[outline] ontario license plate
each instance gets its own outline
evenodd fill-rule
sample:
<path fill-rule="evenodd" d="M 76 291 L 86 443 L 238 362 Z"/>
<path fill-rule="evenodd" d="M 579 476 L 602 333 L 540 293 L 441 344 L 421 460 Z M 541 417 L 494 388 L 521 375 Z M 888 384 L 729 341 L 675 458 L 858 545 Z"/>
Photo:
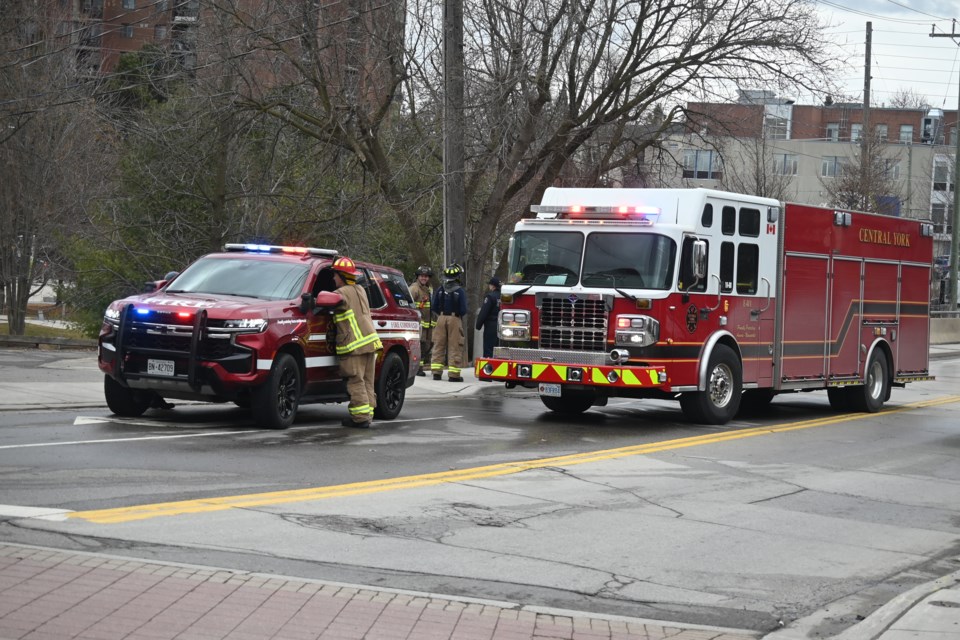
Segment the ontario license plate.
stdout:
<path fill-rule="evenodd" d="M 539 383 L 538 388 L 538 392 L 540 396 L 557 397 L 561 397 L 561 385 L 556 383 Z"/>
<path fill-rule="evenodd" d="M 167 360 L 147 359 L 147 374 L 161 376 L 175 376 L 175 361 Z"/>

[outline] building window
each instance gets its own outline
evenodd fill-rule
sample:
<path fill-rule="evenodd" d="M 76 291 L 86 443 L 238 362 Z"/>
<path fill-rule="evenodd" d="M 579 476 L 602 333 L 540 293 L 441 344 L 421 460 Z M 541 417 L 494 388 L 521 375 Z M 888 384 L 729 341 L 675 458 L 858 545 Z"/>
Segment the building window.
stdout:
<path fill-rule="evenodd" d="M 949 234 L 952 230 L 952 226 L 949 218 L 946 214 L 946 203 L 933 203 L 931 206 L 931 218 L 934 224 L 934 231 L 937 233 L 944 233 Z"/>
<path fill-rule="evenodd" d="M 913 125 L 901 125 L 900 128 L 899 138 L 899 142 L 904 143 L 913 143 Z"/>
<path fill-rule="evenodd" d="M 167 29 L 165 25 L 156 25 L 154 28 L 154 38 L 157 42 L 165 39 L 167 34 Z"/>
<path fill-rule="evenodd" d="M 854 123 L 856 124 L 851 124 L 851 141 L 859 141 L 862 136 L 862 124 L 858 123 Z"/>
<path fill-rule="evenodd" d="M 785 140 L 789 139 L 788 132 L 789 121 L 785 118 L 776 116 L 767 115 L 764 120 L 764 135 L 766 139 L 781 140 Z"/>
<path fill-rule="evenodd" d="M 776 175 L 781 175 L 790 176 L 797 175 L 798 171 L 798 156 L 794 154 L 776 153 L 773 156 L 774 163 L 772 172 Z"/>
<path fill-rule="evenodd" d="M 826 125 L 826 139 L 829 141 L 835 142 L 839 141 L 839 137 L 840 127 L 839 123 L 830 123 Z"/>
<path fill-rule="evenodd" d="M 875 126 L 875 133 L 877 140 L 883 142 L 887 141 L 888 135 L 888 128 L 886 124 L 879 124 Z"/>
<path fill-rule="evenodd" d="M 938 159 L 934 161 L 933 182 L 933 191 L 942 191 L 953 190 L 953 186 L 951 183 L 951 167 L 949 162 L 944 159 Z"/>
<path fill-rule="evenodd" d="M 722 178 L 721 164 L 719 156 L 715 151 L 695 150 L 685 150 L 683 161 L 683 178 L 708 179 L 712 179 L 716 180 Z"/>
<path fill-rule="evenodd" d="M 136 8 L 135 4 L 135 0 L 122 0 L 122 8 L 125 9 L 134 9 Z"/>
<path fill-rule="evenodd" d="M 133 38 L 133 26 L 128 24 L 122 25 L 122 38 Z"/>
<path fill-rule="evenodd" d="M 822 158 L 821 173 L 821 177 L 837 177 L 840 171 L 842 164 L 842 158 L 838 156 L 825 156 Z"/>
<path fill-rule="evenodd" d="M 887 179 L 898 180 L 901 174 L 900 161 L 898 160 L 884 159 L 884 177 Z"/>

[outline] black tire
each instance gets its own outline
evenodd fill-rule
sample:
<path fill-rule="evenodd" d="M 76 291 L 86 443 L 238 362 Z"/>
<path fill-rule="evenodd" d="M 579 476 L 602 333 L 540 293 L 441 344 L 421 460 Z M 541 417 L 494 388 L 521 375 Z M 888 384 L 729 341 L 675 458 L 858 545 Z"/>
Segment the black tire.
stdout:
<path fill-rule="evenodd" d="M 749 389 L 744 391 L 741 397 L 738 415 L 758 415 L 769 411 L 770 405 L 776 394 L 772 389 Z"/>
<path fill-rule="evenodd" d="M 839 412 L 848 412 L 852 410 L 850 388 L 844 387 L 831 387 L 827 389 L 828 398 L 831 408 Z"/>
<path fill-rule="evenodd" d="M 865 373 L 865 385 L 849 388 L 850 396 L 850 406 L 852 410 L 861 412 L 876 413 L 882 408 L 884 401 L 888 396 L 890 383 L 888 369 L 888 364 L 885 354 L 879 349 L 875 349 L 868 363 Z"/>
<path fill-rule="evenodd" d="M 124 417 L 139 417 L 150 407 L 155 396 L 154 392 L 148 391 L 131 389 L 122 385 L 110 376 L 104 376 L 104 393 L 107 405 L 113 414 Z"/>
<path fill-rule="evenodd" d="M 685 415 L 691 420 L 698 423 L 722 425 L 734 418 L 738 411 L 742 394 L 742 366 L 735 352 L 724 344 L 715 345 L 710 357 L 707 369 L 706 389 L 702 391 L 683 393 L 680 398 L 681 407 Z"/>
<path fill-rule="evenodd" d="M 294 422 L 299 405 L 301 390 L 301 377 L 299 367 L 294 357 L 287 353 L 280 353 L 274 360 L 267 382 L 253 390 L 251 397 L 251 405 L 253 416 L 263 426 L 274 429 L 285 429 Z"/>
<path fill-rule="evenodd" d="M 561 387 L 562 396 L 558 397 L 546 396 L 539 396 L 542 403 L 551 411 L 563 414 L 572 415 L 578 415 L 584 413 L 592 407 L 596 399 L 596 394 L 592 391 L 588 390 L 584 391 L 572 391 L 567 387 Z"/>
<path fill-rule="evenodd" d="M 380 370 L 380 374 L 375 383 L 376 401 L 376 407 L 374 411 L 374 417 L 383 420 L 393 420 L 398 416 L 404 404 L 406 387 L 407 371 L 402 358 L 394 352 L 386 354 Z"/>

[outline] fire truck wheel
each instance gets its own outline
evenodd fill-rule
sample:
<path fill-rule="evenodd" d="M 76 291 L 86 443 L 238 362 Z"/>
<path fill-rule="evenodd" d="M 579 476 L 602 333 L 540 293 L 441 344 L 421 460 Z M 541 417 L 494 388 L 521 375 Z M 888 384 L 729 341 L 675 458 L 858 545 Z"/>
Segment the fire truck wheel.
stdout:
<path fill-rule="evenodd" d="M 706 424 L 726 424 L 738 413 L 742 392 L 742 366 L 735 352 L 727 346 L 719 344 L 712 351 L 707 369 L 706 389 L 702 391 L 682 394 L 680 398 L 681 407 L 685 415 L 694 422 Z"/>
<path fill-rule="evenodd" d="M 856 411 L 874 413 L 880 410 L 888 394 L 889 381 L 887 360 L 885 354 L 880 349 L 875 349 L 866 368 L 866 377 L 864 386 L 850 387 L 851 408 Z"/>
<path fill-rule="evenodd" d="M 377 401 L 377 405 L 374 412 L 376 418 L 384 420 L 392 420 L 398 416 L 404 403 L 406 386 L 406 368 L 401 358 L 395 353 L 388 353 L 381 366 L 380 376 L 376 381 L 375 389 Z"/>
<path fill-rule="evenodd" d="M 137 390 L 125 387 L 108 375 L 104 377 L 104 394 L 109 409 L 116 415 L 124 417 L 139 417 L 151 406 L 155 393 L 149 391 Z"/>
<path fill-rule="evenodd" d="M 299 368 L 294 357 L 287 353 L 279 353 L 273 363 L 270 375 L 264 384 L 253 390 L 251 407 L 255 419 L 267 428 L 284 429 L 290 426 L 294 421 L 299 404 L 301 389 Z"/>
<path fill-rule="evenodd" d="M 592 407 L 596 399 L 595 393 L 591 392 L 569 392 L 563 388 L 561 397 L 556 397 L 540 396 L 541 401 L 550 410 L 558 413 L 565 414 L 574 415 L 583 413 Z"/>

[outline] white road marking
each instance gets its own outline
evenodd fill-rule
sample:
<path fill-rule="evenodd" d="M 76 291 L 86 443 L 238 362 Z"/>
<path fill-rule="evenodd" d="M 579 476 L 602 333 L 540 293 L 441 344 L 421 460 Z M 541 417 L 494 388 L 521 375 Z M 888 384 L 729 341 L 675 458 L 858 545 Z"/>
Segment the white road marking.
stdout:
<path fill-rule="evenodd" d="M 393 423 L 408 422 L 420 422 L 425 421 L 444 420 L 458 418 L 462 418 L 462 415 L 455 415 L 451 416 L 444 416 L 434 417 L 415 419 L 396 419 L 389 421 Z"/>
<path fill-rule="evenodd" d="M 66 519 L 67 514 L 72 513 L 74 510 L 18 506 L 16 505 L 0 505 L 0 517 L 29 518 L 38 518 L 48 520 L 61 521 Z"/>
<path fill-rule="evenodd" d="M 214 432 L 191 434 L 185 434 L 120 438 L 74 441 L 35 443 L 31 443 L 12 445 L 0 445 L 0 449 L 12 449 L 57 446 L 72 445 L 97 444 L 138 441 L 198 437 L 202 437 L 262 432 L 268 430 L 242 430 L 238 431 Z"/>

